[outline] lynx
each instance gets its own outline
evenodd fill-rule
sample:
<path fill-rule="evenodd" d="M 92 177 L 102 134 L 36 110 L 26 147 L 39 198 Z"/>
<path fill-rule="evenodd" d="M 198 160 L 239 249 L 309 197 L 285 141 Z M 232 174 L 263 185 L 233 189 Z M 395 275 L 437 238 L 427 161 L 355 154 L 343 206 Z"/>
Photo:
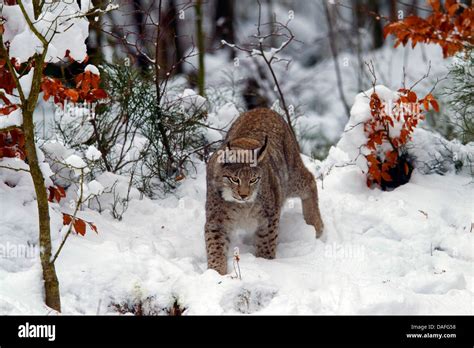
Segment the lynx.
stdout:
<path fill-rule="evenodd" d="M 304 220 L 314 227 L 317 239 L 323 233 L 323 223 L 320 215 L 316 182 L 313 176 L 304 166 L 296 139 L 287 123 L 276 113 L 268 109 L 260 108 L 246 112 L 239 116 L 230 129 L 222 145 L 211 157 L 207 165 L 207 192 L 205 233 L 208 267 L 222 274 L 227 274 L 227 255 L 229 240 L 229 234 L 236 227 L 254 225 L 255 233 L 256 256 L 271 259 L 275 258 L 281 208 L 288 197 L 300 197 L 302 201 Z"/>

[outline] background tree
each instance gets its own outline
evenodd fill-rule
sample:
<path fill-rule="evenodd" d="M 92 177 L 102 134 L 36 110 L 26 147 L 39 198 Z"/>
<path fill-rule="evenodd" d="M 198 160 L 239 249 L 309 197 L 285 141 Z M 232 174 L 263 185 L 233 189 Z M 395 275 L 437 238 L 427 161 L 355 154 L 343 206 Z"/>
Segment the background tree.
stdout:
<path fill-rule="evenodd" d="M 196 26 L 196 37 L 198 53 L 198 62 L 197 81 L 197 85 L 199 94 L 204 96 L 205 92 L 205 66 L 204 62 L 205 50 L 205 38 L 203 28 L 203 7 L 202 0 L 196 0 L 195 6 Z"/>
<path fill-rule="evenodd" d="M 234 15 L 235 0 L 217 0 L 215 5 L 215 9 L 213 21 L 214 23 L 214 30 L 212 39 L 213 43 L 213 46 L 220 46 L 222 40 L 229 42 L 235 42 Z M 234 58 L 235 54 L 234 50 L 228 49 L 230 58 Z"/>

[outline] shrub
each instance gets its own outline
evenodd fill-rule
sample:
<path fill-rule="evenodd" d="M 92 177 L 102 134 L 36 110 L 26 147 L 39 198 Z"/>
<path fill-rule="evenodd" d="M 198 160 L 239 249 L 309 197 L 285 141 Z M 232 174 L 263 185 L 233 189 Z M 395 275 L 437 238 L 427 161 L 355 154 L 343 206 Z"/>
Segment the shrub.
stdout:
<path fill-rule="evenodd" d="M 427 111 L 431 107 L 438 112 L 439 108 L 436 100 L 430 93 L 420 100 L 414 91 L 403 88 L 398 90 L 399 97 L 395 100 L 394 104 L 382 102 L 375 90 L 370 97 L 370 118 L 364 122 L 364 131 L 367 137 L 367 142 L 365 146 L 368 152 L 364 155 L 368 163 L 367 184 L 370 188 L 374 183 L 380 185 L 382 189 L 397 187 L 408 182 L 413 168 L 407 155 L 405 146 L 411 138 L 414 129 L 425 116 L 421 106 Z"/>
<path fill-rule="evenodd" d="M 460 140 L 464 144 L 474 141 L 474 54 L 474 50 L 471 50 L 465 54 L 461 54 L 455 58 L 455 62 L 451 65 L 449 75 L 451 83 L 450 86 L 445 88 L 444 94 L 447 98 L 447 104 L 449 107 L 447 111 L 449 114 L 449 123 L 453 126 L 454 136 Z"/>
<path fill-rule="evenodd" d="M 121 63 L 105 64 L 102 68 L 104 87 L 109 97 L 110 102 L 82 110 L 74 109 L 59 113 L 57 129 L 62 141 L 70 147 L 83 152 L 92 144 L 103 154 L 99 164 L 96 168 L 95 176 L 105 171 L 130 178 L 129 183 L 148 196 L 154 196 L 158 192 L 168 192 L 176 188 L 179 182 L 186 174 L 187 166 L 191 161 L 191 156 L 207 143 L 201 133 L 201 126 L 206 116 L 206 100 L 191 90 L 186 90 L 181 94 L 170 91 L 156 93 L 155 76 L 151 70 L 149 74 L 138 71 L 135 67 Z"/>

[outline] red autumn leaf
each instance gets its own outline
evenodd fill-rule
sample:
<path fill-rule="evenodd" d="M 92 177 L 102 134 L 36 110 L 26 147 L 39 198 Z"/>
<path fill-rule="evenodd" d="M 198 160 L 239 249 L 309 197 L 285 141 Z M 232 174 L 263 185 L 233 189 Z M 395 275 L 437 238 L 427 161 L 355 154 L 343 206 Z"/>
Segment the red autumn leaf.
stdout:
<path fill-rule="evenodd" d="M 95 225 L 96 224 L 90 223 L 88 223 L 91 229 L 97 233 L 98 233 L 97 228 Z"/>
<path fill-rule="evenodd" d="M 11 143 L 19 146 L 20 149 L 23 149 L 25 144 L 25 139 L 24 134 L 22 130 L 18 128 L 16 128 L 9 131 L 11 132 L 9 132 L 11 139 Z"/>
<path fill-rule="evenodd" d="M 63 225 L 69 225 L 71 223 L 72 219 L 71 215 L 63 213 Z"/>
<path fill-rule="evenodd" d="M 439 11 L 440 9 L 440 4 L 439 0 L 429 0 L 430 5 L 433 9 L 435 11 Z"/>
<path fill-rule="evenodd" d="M 380 184 L 381 182 L 381 178 L 382 178 L 380 170 L 376 169 L 378 170 L 375 170 L 371 173 L 376 182 Z"/>
<path fill-rule="evenodd" d="M 378 134 L 377 132 L 376 139 L 376 143 L 380 145 L 383 143 L 383 139 L 384 133 L 380 132 Z"/>
<path fill-rule="evenodd" d="M 8 94 L 12 94 L 14 89 L 16 88 L 15 80 L 14 79 L 10 72 L 5 66 L 5 62 L 3 59 L 3 65 L 0 69 L 0 88 L 4 89 Z"/>
<path fill-rule="evenodd" d="M 425 97 L 425 99 L 423 99 L 423 105 L 426 111 L 430 110 L 429 109 L 429 99 L 428 101 Z"/>
<path fill-rule="evenodd" d="M 388 182 L 392 181 L 392 180 L 391 176 L 387 173 L 385 172 L 381 172 L 381 176 L 383 179 L 384 180 Z"/>
<path fill-rule="evenodd" d="M 429 0 L 433 11 L 426 17 L 410 16 L 396 22 L 389 23 L 384 29 L 384 35 L 385 39 L 389 34 L 395 35 L 395 48 L 400 44 L 406 45 L 411 39 L 413 48 L 418 42 L 438 44 L 441 47 L 445 58 L 453 55 L 462 50 L 468 50 L 474 43 L 474 39 L 472 33 L 472 19 L 474 16 L 474 8 L 471 6 L 465 6 L 461 4 L 460 0 L 449 0 L 445 1 L 445 9 L 441 8 L 439 0 Z"/>
<path fill-rule="evenodd" d="M 76 218 L 73 224 L 74 229 L 76 232 L 77 233 L 83 236 L 85 235 L 86 231 L 86 225 L 83 219 Z"/>
<path fill-rule="evenodd" d="M 90 74 L 90 78 L 91 84 L 93 89 L 97 89 L 99 88 L 100 76 L 98 75 L 92 74 L 90 71 L 86 72 Z"/>
<path fill-rule="evenodd" d="M 55 198 L 58 203 L 62 198 L 64 198 L 66 195 L 64 188 L 57 186 L 55 189 Z"/>
<path fill-rule="evenodd" d="M 82 78 L 80 78 L 80 82 L 79 83 L 76 87 L 81 89 L 82 93 L 87 93 L 91 88 L 91 81 L 90 74 L 91 73 L 87 72 L 82 74 L 80 76 L 82 75 Z"/>
<path fill-rule="evenodd" d="M 386 161 L 391 164 L 393 164 L 397 162 L 398 157 L 398 153 L 395 151 L 388 151 L 386 154 Z"/>
<path fill-rule="evenodd" d="M 409 171 L 409 167 L 407 163 L 405 161 L 404 166 L 405 175 L 408 175 Z"/>
<path fill-rule="evenodd" d="M 415 103 L 417 100 L 417 96 L 415 92 L 411 91 L 409 91 L 408 94 L 408 101 L 412 103 Z"/>
<path fill-rule="evenodd" d="M 366 156 L 367 161 L 370 163 L 377 164 L 378 162 L 377 158 L 374 154 L 370 154 Z"/>
<path fill-rule="evenodd" d="M 72 89 L 66 89 L 65 91 L 64 89 L 64 93 L 73 103 L 77 102 L 79 98 L 79 94 L 76 90 Z"/>
<path fill-rule="evenodd" d="M 19 107 L 18 105 L 14 104 L 15 105 L 11 105 L 0 108 L 0 114 L 3 115 L 7 115 L 14 111 L 15 110 Z"/>
<path fill-rule="evenodd" d="M 400 101 L 403 103 L 408 103 L 409 101 L 408 97 L 406 96 L 400 96 Z"/>
<path fill-rule="evenodd" d="M 52 203 L 55 199 L 56 202 L 60 202 L 60 200 L 66 196 L 66 194 L 65 189 L 60 186 L 50 186 L 49 188 L 48 186 L 49 194 L 48 200 Z"/>
<path fill-rule="evenodd" d="M 48 187 L 49 194 L 48 197 L 48 201 L 51 202 L 54 200 L 54 188 L 52 187 Z"/>
<path fill-rule="evenodd" d="M 94 89 L 92 93 L 95 99 L 106 99 L 108 97 L 106 92 L 102 89 Z"/>
<path fill-rule="evenodd" d="M 17 152 L 14 148 L 10 147 L 4 147 L 2 152 L 2 156 L 0 156 L 1 157 L 15 158 L 17 154 Z"/>
<path fill-rule="evenodd" d="M 435 99 L 431 99 L 433 100 L 430 100 L 430 103 L 433 108 L 436 112 L 439 112 L 439 107 L 438 103 Z"/>

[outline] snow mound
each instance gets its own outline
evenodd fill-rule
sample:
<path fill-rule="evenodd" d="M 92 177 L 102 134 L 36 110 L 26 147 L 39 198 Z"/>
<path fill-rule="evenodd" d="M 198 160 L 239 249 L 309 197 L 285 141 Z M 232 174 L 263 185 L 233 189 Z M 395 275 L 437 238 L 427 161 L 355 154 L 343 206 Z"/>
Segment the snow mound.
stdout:
<path fill-rule="evenodd" d="M 416 169 L 426 174 L 436 173 L 441 174 L 454 171 L 466 174 L 472 174 L 474 170 L 472 166 L 474 162 L 474 143 L 463 145 L 458 140 L 449 141 L 434 132 L 423 129 L 421 125 L 413 130 L 412 138 L 404 147 L 410 160 Z M 363 172 L 367 172 L 368 168 L 366 157 L 370 152 L 366 146 L 368 138 L 363 124 L 371 118 L 370 101 L 370 96 L 375 92 L 390 111 L 400 95 L 381 84 L 357 95 L 350 112 L 350 118 L 345 127 L 341 138 L 335 148 L 346 154 L 347 158 L 340 154 L 335 157 L 335 150 L 331 148 L 326 164 L 330 162 L 334 165 L 343 165 L 354 164 Z M 388 132 L 392 138 L 399 136 L 403 124 L 403 120 L 398 121 L 393 118 L 394 126 L 388 125 Z M 379 149 L 381 155 L 392 148 L 385 139 Z"/>
<path fill-rule="evenodd" d="M 350 118 L 344 129 L 343 135 L 337 145 L 338 148 L 347 153 L 351 161 L 357 165 L 362 171 L 366 172 L 368 168 L 366 158 L 362 155 L 367 155 L 371 152 L 364 146 L 367 142 L 368 138 L 364 130 L 364 123 L 369 120 L 371 116 L 370 101 L 370 96 L 375 92 L 379 97 L 381 101 L 387 105 L 393 105 L 399 96 L 398 93 L 392 91 L 388 88 L 382 85 L 377 86 L 359 94 L 355 98 L 355 100 L 350 112 Z M 394 127 L 389 126 L 389 134 L 392 136 L 400 132 L 401 124 L 394 123 Z"/>

